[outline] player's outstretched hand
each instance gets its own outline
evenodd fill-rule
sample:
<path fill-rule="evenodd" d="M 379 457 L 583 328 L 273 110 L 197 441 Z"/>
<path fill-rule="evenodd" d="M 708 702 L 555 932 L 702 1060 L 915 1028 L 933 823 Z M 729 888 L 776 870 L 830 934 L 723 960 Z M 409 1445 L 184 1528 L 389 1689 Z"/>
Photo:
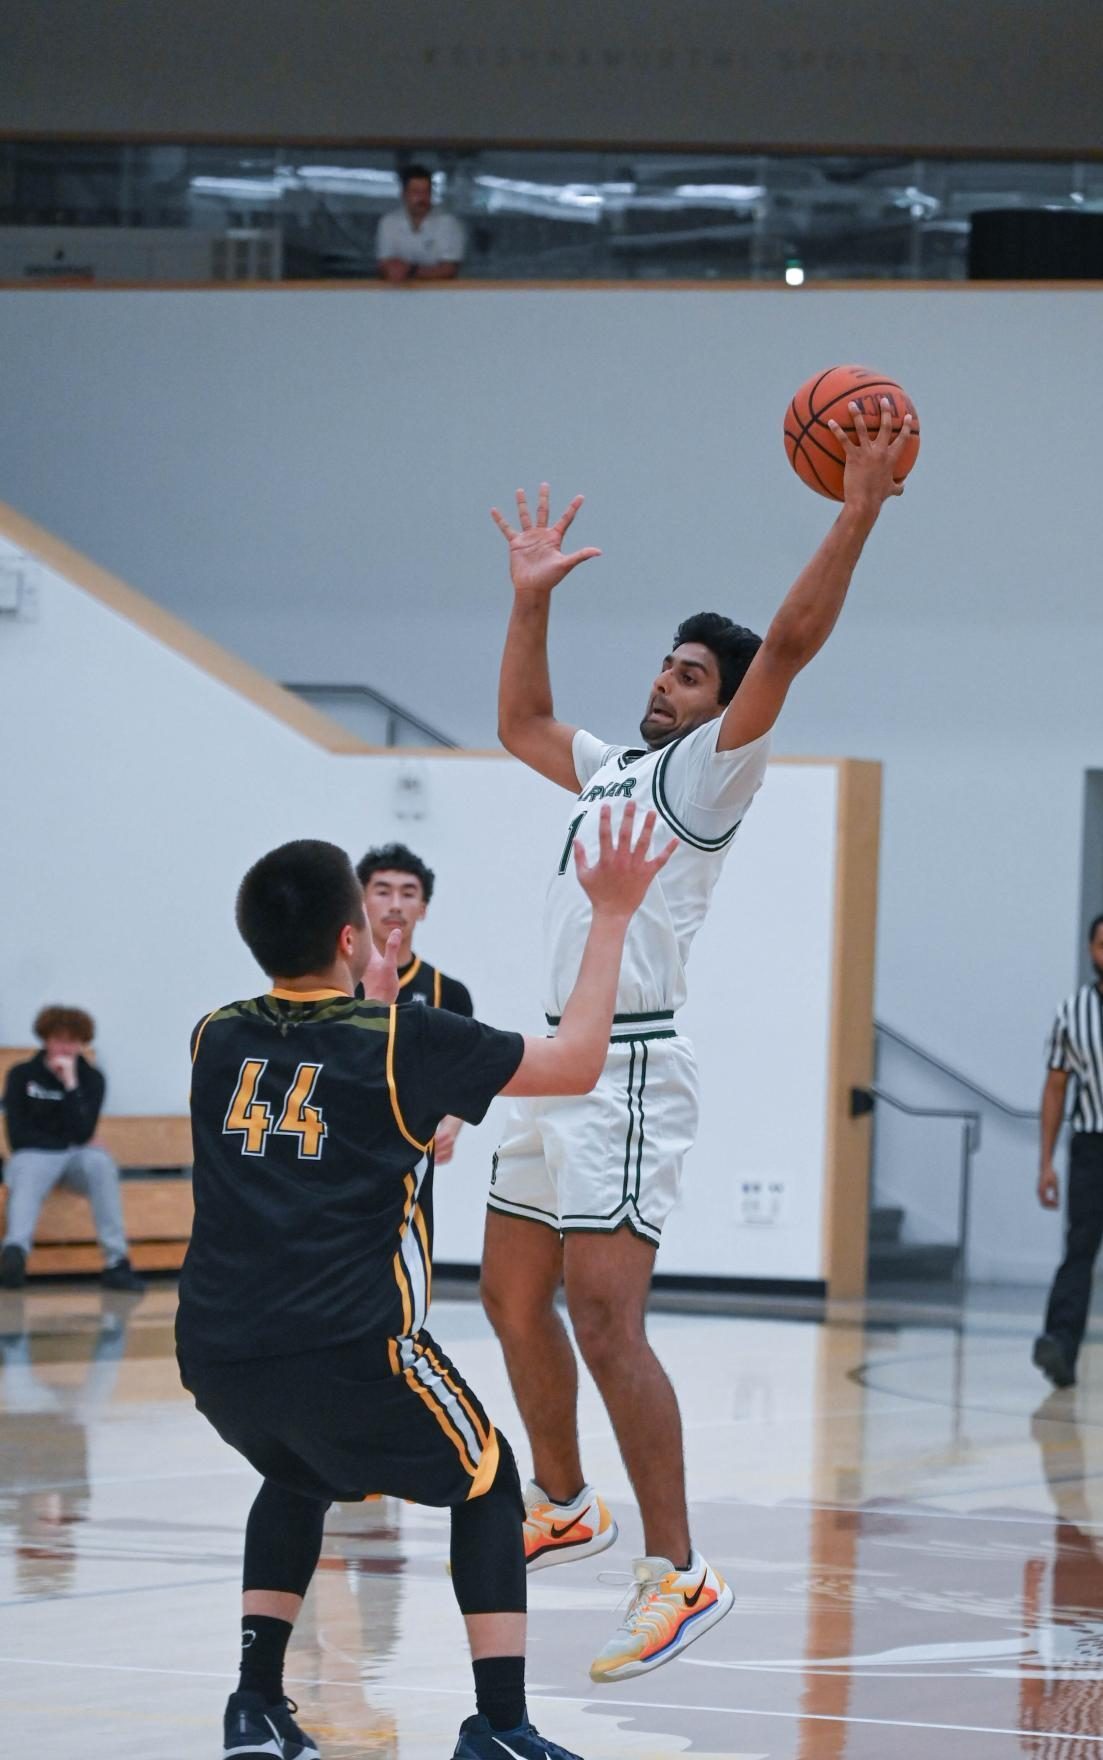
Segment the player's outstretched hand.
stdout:
<path fill-rule="evenodd" d="M 671 839 L 657 855 L 651 856 L 649 852 L 657 815 L 651 810 L 645 816 L 640 834 L 634 845 L 632 840 L 635 818 L 635 805 L 630 801 L 625 808 L 616 839 L 612 835 L 610 806 L 600 808 L 599 831 L 599 860 L 591 865 L 577 839 L 573 846 L 575 864 L 580 884 L 589 897 L 595 915 L 630 916 L 640 905 L 653 879 L 667 863 L 678 846 L 678 839 Z"/>
<path fill-rule="evenodd" d="M 549 485 L 543 482 L 539 488 L 536 521 L 532 519 L 524 490 L 519 488 L 516 494 L 520 530 L 515 530 L 496 507 L 491 510 L 491 517 L 509 543 L 511 580 L 517 592 L 549 591 L 578 565 L 602 554 L 598 548 L 586 547 L 569 554 L 562 553 L 564 537 L 583 503 L 582 495 L 575 497 L 557 522 L 549 524 Z"/>
<path fill-rule="evenodd" d="M 397 1000 L 399 991 L 398 953 L 402 938 L 400 929 L 394 928 L 389 935 L 384 952 L 380 953 L 373 940 L 369 958 L 362 980 L 366 999 L 380 1002 L 389 1005 Z"/>
<path fill-rule="evenodd" d="M 847 505 L 857 505 L 876 512 L 887 498 L 904 494 L 905 483 L 894 476 L 896 462 L 911 433 L 912 419 L 910 412 L 905 414 L 898 434 L 893 438 L 892 410 L 888 398 L 881 398 L 878 429 L 872 436 L 859 404 L 850 402 L 857 439 L 853 441 L 833 419 L 827 423 L 844 452 L 844 500 Z"/>

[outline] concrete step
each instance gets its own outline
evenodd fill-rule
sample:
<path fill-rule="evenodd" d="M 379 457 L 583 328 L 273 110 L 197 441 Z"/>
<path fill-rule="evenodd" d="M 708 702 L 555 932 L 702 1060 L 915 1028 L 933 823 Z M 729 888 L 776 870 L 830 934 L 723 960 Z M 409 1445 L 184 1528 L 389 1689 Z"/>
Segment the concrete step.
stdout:
<path fill-rule="evenodd" d="M 952 1282 L 956 1274 L 959 1255 L 955 1244 L 902 1242 L 898 1241 L 871 1241 L 868 1265 L 869 1282 L 919 1281 L 935 1284 Z"/>
<path fill-rule="evenodd" d="M 876 1205 L 871 1208 L 869 1223 L 869 1242 L 874 1243 L 899 1241 L 904 1214 L 903 1207 Z"/>

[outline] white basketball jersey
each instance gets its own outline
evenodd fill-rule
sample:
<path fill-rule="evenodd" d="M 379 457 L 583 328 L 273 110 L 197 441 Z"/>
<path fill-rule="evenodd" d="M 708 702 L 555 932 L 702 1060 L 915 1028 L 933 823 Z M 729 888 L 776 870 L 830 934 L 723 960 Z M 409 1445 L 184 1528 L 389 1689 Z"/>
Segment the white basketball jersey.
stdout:
<path fill-rule="evenodd" d="M 717 718 L 658 751 L 606 745 L 582 729 L 574 737 L 573 758 L 581 790 L 563 830 L 557 869 L 548 887 L 545 915 L 545 1008 L 551 1021 L 557 1021 L 575 983 L 590 923 L 591 906 L 576 877 L 572 845 L 580 841 L 590 863 L 598 858 L 599 810 L 606 801 L 611 806 L 614 834 L 629 800 L 636 804 L 637 828 L 650 808 L 659 814 L 652 845 L 658 849 L 672 833 L 680 839 L 679 847 L 650 889 L 629 927 L 616 1004 L 617 1026 L 644 1028 L 655 1016 L 668 1018 L 686 999 L 685 966 L 693 938 L 703 920 L 722 862 L 765 772 L 770 736 L 731 751 L 716 751 L 722 717 Z"/>

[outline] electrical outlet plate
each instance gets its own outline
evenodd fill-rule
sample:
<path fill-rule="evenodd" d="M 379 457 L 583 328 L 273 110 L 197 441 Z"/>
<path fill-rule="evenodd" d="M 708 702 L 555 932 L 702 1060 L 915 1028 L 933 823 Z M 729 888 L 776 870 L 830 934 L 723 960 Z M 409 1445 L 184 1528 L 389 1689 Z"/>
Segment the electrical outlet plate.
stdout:
<path fill-rule="evenodd" d="M 38 569 L 32 558 L 20 557 L 0 559 L 0 619 L 32 622 L 38 620 L 40 594 Z"/>
<path fill-rule="evenodd" d="M 768 1227 L 782 1224 L 787 1218 L 789 1192 L 786 1180 L 777 1177 L 747 1178 L 740 1180 L 737 1190 L 736 1222 L 741 1227 Z"/>
<path fill-rule="evenodd" d="M 19 615 L 24 587 L 24 571 L 19 564 L 8 562 L 0 562 L 0 614 L 8 617 Z"/>

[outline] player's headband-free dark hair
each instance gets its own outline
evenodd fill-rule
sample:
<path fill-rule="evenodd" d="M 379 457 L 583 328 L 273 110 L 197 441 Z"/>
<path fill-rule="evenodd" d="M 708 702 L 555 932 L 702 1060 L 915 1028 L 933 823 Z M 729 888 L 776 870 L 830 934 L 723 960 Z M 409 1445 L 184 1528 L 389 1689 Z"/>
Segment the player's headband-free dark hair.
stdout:
<path fill-rule="evenodd" d="M 261 857 L 246 874 L 238 890 L 235 911 L 237 927 L 258 964 L 271 977 L 296 978 L 329 970 L 337 957 L 339 936 L 346 926 L 366 927 L 363 896 L 346 851 L 324 840 L 300 839 L 283 845 Z"/>
<path fill-rule="evenodd" d="M 1103 912 L 1094 917 L 1089 927 L 1087 939 L 1089 944 L 1093 941 L 1097 932 L 1103 925 Z"/>
<path fill-rule="evenodd" d="M 749 629 L 734 623 L 730 618 L 715 612 L 701 612 L 684 619 L 675 632 L 672 645 L 675 649 L 685 643 L 696 643 L 708 648 L 716 660 L 720 676 L 719 702 L 726 705 L 732 700 L 762 642 L 762 638 Z"/>
<path fill-rule="evenodd" d="M 357 864 L 356 873 L 361 885 L 365 887 L 376 872 L 389 871 L 407 874 L 417 879 L 421 886 L 425 904 L 431 901 L 435 883 L 435 874 L 420 857 L 402 843 L 394 842 L 369 849 Z"/>

